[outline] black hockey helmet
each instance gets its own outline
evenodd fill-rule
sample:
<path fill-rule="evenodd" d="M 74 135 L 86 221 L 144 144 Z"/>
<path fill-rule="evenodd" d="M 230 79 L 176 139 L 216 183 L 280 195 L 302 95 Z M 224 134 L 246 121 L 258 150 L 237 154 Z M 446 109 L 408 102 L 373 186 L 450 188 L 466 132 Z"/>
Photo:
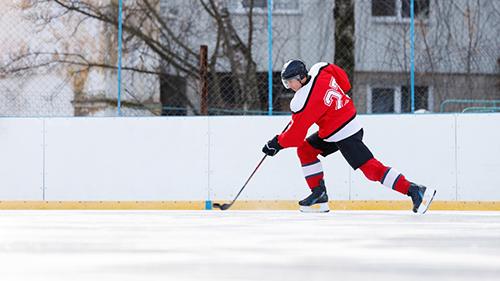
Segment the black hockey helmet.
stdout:
<path fill-rule="evenodd" d="M 300 81 L 301 80 L 306 77 L 307 77 L 308 73 L 307 69 L 305 65 L 302 61 L 298 60 L 290 60 L 284 64 L 282 69 L 281 76 L 282 82 L 285 88 L 289 89 L 288 85 L 287 80 L 296 79 Z"/>

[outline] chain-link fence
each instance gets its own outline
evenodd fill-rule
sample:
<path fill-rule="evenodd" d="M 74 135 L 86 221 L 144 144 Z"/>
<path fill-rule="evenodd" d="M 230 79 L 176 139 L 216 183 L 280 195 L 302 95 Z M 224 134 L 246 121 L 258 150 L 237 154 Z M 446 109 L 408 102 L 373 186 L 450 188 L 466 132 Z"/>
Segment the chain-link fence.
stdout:
<path fill-rule="evenodd" d="M 309 67 L 320 61 L 333 62 L 345 68 L 352 80 L 353 88 L 350 93 L 360 113 L 400 113 L 416 111 L 447 112 L 499 111 L 500 103 L 500 2 L 487 0 L 414 0 L 414 18 L 413 43 L 411 33 L 411 0 L 122 0 L 123 49 L 119 50 L 118 30 L 119 0 L 5 0 L 3 12 L 0 16 L 0 116 L 116 116 L 120 100 L 120 115 L 137 116 L 166 115 L 222 115 L 287 114 L 293 93 L 282 88 L 280 77 L 281 66 L 290 59 L 299 58 Z M 414 69 L 414 96 L 411 90 L 412 65 Z M 207 46 L 206 57 L 200 54 L 202 44 Z M 123 57 L 121 71 L 118 65 L 119 57 Z M 273 78 L 271 88 L 268 83 L 269 75 Z M 268 29 L 271 25 L 272 35 L 270 39 Z"/>
<path fill-rule="evenodd" d="M 443 1 L 427 0 L 414 0 L 414 41 L 412 46 L 411 35 L 411 0 L 357 0 L 355 4 L 355 88 L 354 92 L 357 98 L 358 108 L 364 108 L 368 113 L 411 112 L 411 54 L 414 47 L 414 109 L 420 111 L 443 112 L 461 112 L 472 106 L 477 106 L 479 110 L 499 111 L 494 102 L 500 100 L 500 81 L 499 77 L 500 53 L 500 2 L 480 0 L 447 0 Z"/>

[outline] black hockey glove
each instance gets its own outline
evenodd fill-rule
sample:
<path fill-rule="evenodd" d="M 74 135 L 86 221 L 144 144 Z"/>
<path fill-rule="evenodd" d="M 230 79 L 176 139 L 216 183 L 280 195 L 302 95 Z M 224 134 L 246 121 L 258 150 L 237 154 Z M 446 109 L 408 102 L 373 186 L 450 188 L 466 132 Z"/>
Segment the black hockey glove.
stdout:
<path fill-rule="evenodd" d="M 267 142 L 263 148 L 262 147 L 262 152 L 269 156 L 273 156 L 277 154 L 283 147 L 279 144 L 278 140 L 278 136 L 275 136 L 274 138 Z"/>

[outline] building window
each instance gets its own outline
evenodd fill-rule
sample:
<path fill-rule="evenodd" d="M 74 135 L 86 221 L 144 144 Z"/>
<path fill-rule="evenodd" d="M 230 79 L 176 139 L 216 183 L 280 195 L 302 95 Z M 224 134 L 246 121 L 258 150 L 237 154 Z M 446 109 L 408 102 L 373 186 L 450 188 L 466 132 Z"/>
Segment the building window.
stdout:
<path fill-rule="evenodd" d="M 396 16 L 396 0 L 372 0 L 372 16 L 376 17 L 385 16 Z"/>
<path fill-rule="evenodd" d="M 429 16 L 429 0 L 414 0 L 414 11 L 415 17 L 420 18 L 428 18 Z M 402 12 L 402 17 L 407 18 L 411 17 L 410 16 L 410 0 L 402 0 L 402 7 L 401 14 Z"/>
<path fill-rule="evenodd" d="M 371 113 L 389 113 L 394 112 L 394 100 L 395 92 L 393 88 L 375 88 L 373 89 L 372 90 L 372 96 Z"/>
<path fill-rule="evenodd" d="M 240 90 L 237 79 L 232 73 L 228 72 L 217 72 L 215 77 L 214 75 L 209 75 L 209 79 L 208 83 L 209 87 L 209 107 L 218 108 L 233 108 L 238 105 L 237 98 L 240 94 Z"/>
<path fill-rule="evenodd" d="M 162 105 L 162 110 L 161 115 L 187 115 L 188 112 L 187 107 L 186 86 L 186 82 L 185 78 L 178 76 L 165 74 L 160 77 L 160 101 Z"/>
<path fill-rule="evenodd" d="M 298 11 L 299 8 L 299 4 L 298 0 L 273 0 L 273 10 L 278 11 Z"/>
<path fill-rule="evenodd" d="M 268 0 L 253 0 L 253 7 L 256 8 L 263 8 L 267 9 L 267 6 Z M 250 8 L 252 4 L 252 0 L 243 0 L 241 1 L 242 7 L 246 8 Z"/>
<path fill-rule="evenodd" d="M 390 19 L 408 19 L 410 16 L 410 0 L 371 0 L 371 11 L 372 17 Z M 414 8 L 415 18 L 428 19 L 429 13 L 430 0 L 414 0 Z"/>
<path fill-rule="evenodd" d="M 429 88 L 426 86 L 415 86 L 415 102 L 414 106 L 416 110 L 422 109 L 429 110 Z M 411 97 L 410 88 L 406 86 L 401 86 L 401 112 L 411 112 Z"/>
<path fill-rule="evenodd" d="M 371 88 L 367 94 L 367 113 L 406 113 L 411 112 L 411 100 L 409 87 L 405 86 L 399 87 L 377 87 Z M 428 86 L 415 86 L 415 110 L 427 110 L 431 111 L 433 102 L 432 98 L 432 94 Z"/>
<path fill-rule="evenodd" d="M 247 13 L 250 7 L 254 8 L 253 12 L 259 14 L 263 14 L 267 13 L 268 4 L 268 0 L 253 0 L 253 6 L 251 0 L 241 0 L 239 1 L 229 1 L 228 6 L 230 12 L 238 14 Z M 273 0 L 273 12 L 286 13 L 299 13 L 299 0 Z"/>

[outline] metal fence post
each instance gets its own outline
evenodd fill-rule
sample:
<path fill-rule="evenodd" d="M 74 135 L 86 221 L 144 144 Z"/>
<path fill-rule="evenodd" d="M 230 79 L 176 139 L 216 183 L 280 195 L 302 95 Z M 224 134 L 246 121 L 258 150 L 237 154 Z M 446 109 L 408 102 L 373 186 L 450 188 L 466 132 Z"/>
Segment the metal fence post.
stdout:
<path fill-rule="evenodd" d="M 273 109 L 273 91 L 272 87 L 273 83 L 272 78 L 273 69 L 272 56 L 272 14 L 273 2 L 272 0 L 268 0 L 268 115 L 272 115 Z"/>
<path fill-rule="evenodd" d="M 121 87 L 122 57 L 122 0 L 119 0 L 118 15 L 118 79 L 117 83 L 118 83 L 117 105 L 117 115 L 120 116 L 121 114 Z"/>
<path fill-rule="evenodd" d="M 208 47 L 205 45 L 201 45 L 200 48 L 200 76 L 201 90 L 201 106 L 200 111 L 201 115 L 208 115 L 208 66 L 207 59 Z"/>
<path fill-rule="evenodd" d="M 414 27 L 414 0 L 410 0 L 410 84 L 411 106 L 411 113 L 415 113 L 415 99 L 414 84 L 415 69 L 414 60 L 415 52 L 414 47 L 415 49 Z"/>

